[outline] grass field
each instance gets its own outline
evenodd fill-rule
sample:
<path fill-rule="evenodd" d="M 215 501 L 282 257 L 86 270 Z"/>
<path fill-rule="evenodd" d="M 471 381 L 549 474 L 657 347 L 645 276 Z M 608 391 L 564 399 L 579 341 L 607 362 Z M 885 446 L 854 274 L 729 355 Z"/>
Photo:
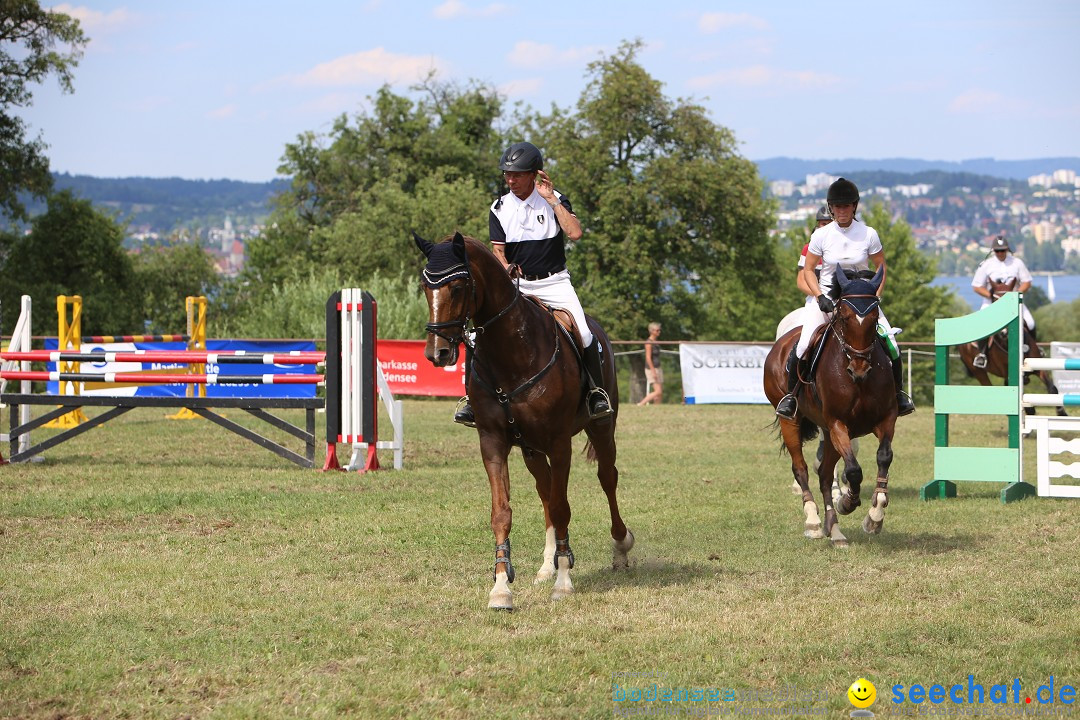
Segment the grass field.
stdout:
<path fill-rule="evenodd" d="M 779 454 L 768 408 L 759 406 L 624 407 L 619 427 L 621 511 L 637 538 L 630 571 L 612 573 L 606 504 L 590 464 L 575 461 L 571 485 L 575 596 L 555 604 L 549 586 L 530 584 L 542 554 L 543 525 L 538 500 L 518 454 L 513 461 L 515 613 L 487 611 L 493 555 L 488 492 L 474 431 L 451 424 L 449 401 L 406 401 L 405 470 L 361 475 L 304 471 L 204 421 L 165 421 L 162 411 L 139 409 L 48 452 L 45 462 L 0 467 L 0 716 L 7 718 L 321 718 L 325 717 L 552 718 L 608 717 L 623 710 L 658 708 L 687 715 L 766 709 L 786 717 L 848 717 L 847 687 L 860 676 L 877 685 L 879 718 L 928 706 L 892 705 L 894 685 L 984 685 L 988 712 L 992 685 L 1021 681 L 1020 704 L 1053 676 L 1057 693 L 1080 684 L 1080 502 L 1037 499 L 1002 506 L 999 484 L 966 483 L 954 501 L 920 502 L 917 489 L 932 477 L 933 414 L 926 408 L 899 423 L 884 534 L 869 538 L 859 528 L 867 504 L 841 523 L 852 544 L 846 551 L 803 538 L 800 502 L 789 491 L 789 461 Z M 719 688 L 737 701 L 633 702 L 612 697 L 653 683 L 670 689 Z M 952 421 L 956 444 L 1005 446 L 1004 419 L 974 418 Z M 863 467 L 873 467 L 874 443 L 863 441 Z M 1059 703 L 1057 717 L 1080 712 Z M 1025 441 L 1030 473 L 1034 441 Z"/>

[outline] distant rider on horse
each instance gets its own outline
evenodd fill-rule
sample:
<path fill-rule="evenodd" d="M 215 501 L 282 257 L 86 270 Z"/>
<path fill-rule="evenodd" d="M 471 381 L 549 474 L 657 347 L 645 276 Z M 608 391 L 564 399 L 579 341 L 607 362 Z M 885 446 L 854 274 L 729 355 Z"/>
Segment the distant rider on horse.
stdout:
<path fill-rule="evenodd" d="M 1025 293 L 1032 285 L 1032 277 L 1024 262 L 1014 255 L 1008 254 L 1013 250 L 1004 235 L 999 235 L 993 242 L 992 249 L 993 257 L 986 258 L 977 269 L 972 282 L 972 289 L 984 299 L 979 309 L 987 308 L 996 298 L 992 296 L 993 285 L 1011 285 L 1016 292 Z M 986 368 L 987 362 L 986 353 L 990 338 L 984 338 L 978 341 L 978 353 L 971 362 L 976 368 Z M 1037 339 L 1035 331 L 1035 321 L 1027 306 L 1022 303 L 1021 308 L 1025 324 L 1031 335 L 1033 341 Z"/>
<path fill-rule="evenodd" d="M 809 244 L 801 277 L 805 288 L 817 300 L 803 307 L 803 325 L 800 336 L 787 361 L 788 392 L 777 404 L 776 415 L 793 421 L 797 410 L 796 390 L 801 376 L 810 371 L 802 362 L 816 329 L 828 321 L 835 309 L 834 294 L 839 291 L 835 286 L 836 267 L 841 264 L 846 271 L 868 270 L 870 260 L 880 269 L 886 266 L 882 244 L 876 231 L 854 217 L 860 197 L 855 183 L 840 177 L 828 189 L 827 202 L 833 221 L 815 230 Z M 879 332 L 886 344 L 890 356 L 897 395 L 898 416 L 907 415 L 916 410 L 913 401 L 902 389 L 902 367 L 892 328 L 879 306 Z M 886 271 L 877 292 L 881 298 L 885 284 Z M 820 262 L 820 278 L 814 273 Z"/>
<path fill-rule="evenodd" d="M 566 266 L 565 243 L 577 241 L 582 235 L 582 228 L 566 196 L 554 190 L 550 179 L 543 169 L 543 158 L 539 148 L 527 142 L 518 142 L 506 149 L 500 160 L 500 169 L 510 190 L 491 205 L 489 217 L 489 232 L 493 253 L 519 283 L 520 292 L 537 298 L 549 306 L 569 310 L 579 331 L 584 348 L 584 362 L 589 389 L 587 399 L 590 420 L 612 415 L 611 401 L 602 386 L 603 380 L 600 346 L 588 326 L 585 315 Z M 475 424 L 473 410 L 467 400 L 455 414 L 454 421 L 471 426 Z"/>

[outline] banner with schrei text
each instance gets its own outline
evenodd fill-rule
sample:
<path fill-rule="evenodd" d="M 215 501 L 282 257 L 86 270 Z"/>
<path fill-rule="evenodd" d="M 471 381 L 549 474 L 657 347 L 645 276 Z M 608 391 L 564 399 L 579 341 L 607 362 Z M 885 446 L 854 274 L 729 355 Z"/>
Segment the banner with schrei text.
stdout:
<path fill-rule="evenodd" d="M 715 403 L 752 404 L 769 403 L 763 389 L 764 361 L 772 345 L 682 343 L 679 347 L 684 399 L 686 404 L 711 404 Z"/>

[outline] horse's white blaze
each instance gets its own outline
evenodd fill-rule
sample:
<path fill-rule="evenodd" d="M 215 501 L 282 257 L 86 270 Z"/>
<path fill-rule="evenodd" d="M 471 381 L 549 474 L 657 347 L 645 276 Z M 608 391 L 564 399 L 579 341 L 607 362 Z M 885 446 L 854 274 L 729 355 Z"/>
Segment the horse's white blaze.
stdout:
<path fill-rule="evenodd" d="M 496 573 L 494 586 L 489 593 L 489 603 L 488 607 L 494 609 L 512 609 L 513 605 L 513 594 L 509 587 L 505 570 L 501 570 Z"/>
<path fill-rule="evenodd" d="M 869 315 L 863 316 L 865 315 L 860 315 L 856 313 L 856 317 L 860 325 L 863 325 L 865 322 L 867 318 L 868 320 Z"/>
<path fill-rule="evenodd" d="M 555 532 L 554 527 L 548 527 L 545 534 L 545 544 L 542 564 L 538 571 L 534 582 L 542 582 L 550 579 L 555 575 L 554 562 L 554 558 L 556 546 L 555 541 Z"/>
<path fill-rule="evenodd" d="M 569 559 L 561 556 L 558 560 L 558 567 L 556 579 L 553 590 L 552 599 L 558 600 L 567 596 L 573 593 L 573 588 L 570 576 Z"/>

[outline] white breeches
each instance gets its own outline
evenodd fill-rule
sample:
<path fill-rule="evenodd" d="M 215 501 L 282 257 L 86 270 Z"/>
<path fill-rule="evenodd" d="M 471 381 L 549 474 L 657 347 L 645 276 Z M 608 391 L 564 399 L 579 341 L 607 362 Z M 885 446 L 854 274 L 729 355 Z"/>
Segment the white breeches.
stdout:
<path fill-rule="evenodd" d="M 1029 330 L 1035 330 L 1035 322 L 1030 311 L 1026 305 L 1021 304 L 1020 306 L 1025 325 L 1026 325 Z M 988 299 L 984 299 L 982 305 L 980 306 L 980 310 L 985 308 L 991 305 L 991 301 Z"/>
<path fill-rule="evenodd" d="M 796 348 L 796 354 L 800 359 L 804 357 L 816 329 L 827 322 L 831 315 L 827 315 L 821 311 L 817 304 L 816 299 L 812 302 L 808 302 L 803 309 L 803 327 Z M 893 329 L 879 305 L 878 314 L 878 323 L 889 335 L 893 335 Z"/>
<path fill-rule="evenodd" d="M 569 272 L 565 270 L 542 280 L 532 281 L 520 280 L 520 291 L 524 294 L 532 295 L 551 307 L 565 309 L 571 313 L 579 329 L 584 347 L 589 347 L 593 341 L 593 335 L 586 322 L 586 317 L 571 281 Z"/>

